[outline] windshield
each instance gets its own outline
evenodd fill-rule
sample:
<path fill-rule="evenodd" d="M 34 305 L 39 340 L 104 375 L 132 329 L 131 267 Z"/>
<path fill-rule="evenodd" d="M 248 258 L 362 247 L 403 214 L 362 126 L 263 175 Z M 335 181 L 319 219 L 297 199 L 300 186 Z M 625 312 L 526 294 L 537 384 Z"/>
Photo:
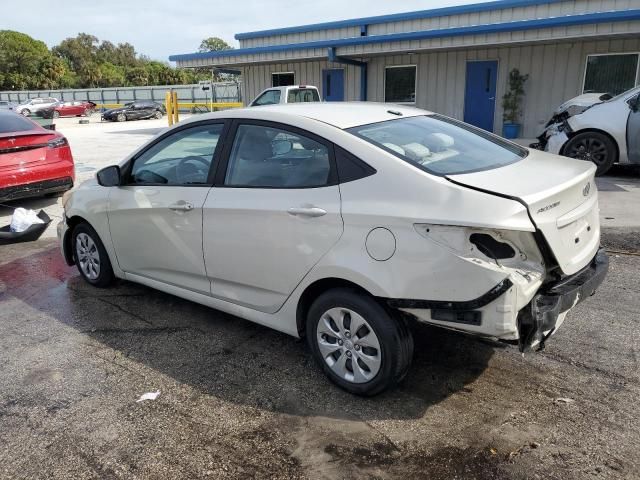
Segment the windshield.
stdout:
<path fill-rule="evenodd" d="M 626 98 L 632 96 L 637 93 L 640 92 L 640 86 L 638 86 L 626 91 L 621 93 L 607 101 L 610 102 L 623 98 Z"/>
<path fill-rule="evenodd" d="M 527 150 L 489 134 L 482 130 L 440 115 L 431 115 L 398 119 L 350 128 L 349 132 L 432 174 L 447 175 L 467 173 L 501 167 L 519 161 L 527 155 Z"/>

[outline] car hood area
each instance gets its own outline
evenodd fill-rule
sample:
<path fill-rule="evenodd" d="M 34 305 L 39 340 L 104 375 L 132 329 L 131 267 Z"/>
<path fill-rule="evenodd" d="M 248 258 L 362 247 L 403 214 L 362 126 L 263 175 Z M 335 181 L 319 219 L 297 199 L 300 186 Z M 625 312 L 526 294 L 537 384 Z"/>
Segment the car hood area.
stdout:
<path fill-rule="evenodd" d="M 554 114 L 559 114 L 564 112 L 570 109 L 570 107 L 590 107 L 594 105 L 610 99 L 612 95 L 605 93 L 587 93 L 575 97 L 561 104 L 554 112 Z"/>
<path fill-rule="evenodd" d="M 594 179 L 596 168 L 591 162 L 571 159 L 533 150 L 529 150 L 529 154 L 525 159 L 501 168 L 472 173 L 446 176 L 447 180 L 488 193 L 517 200 L 527 207 L 531 220 L 546 240 L 558 265 L 564 274 L 573 274 L 587 265 L 598 249 L 600 231 L 598 214 L 597 191 Z"/>

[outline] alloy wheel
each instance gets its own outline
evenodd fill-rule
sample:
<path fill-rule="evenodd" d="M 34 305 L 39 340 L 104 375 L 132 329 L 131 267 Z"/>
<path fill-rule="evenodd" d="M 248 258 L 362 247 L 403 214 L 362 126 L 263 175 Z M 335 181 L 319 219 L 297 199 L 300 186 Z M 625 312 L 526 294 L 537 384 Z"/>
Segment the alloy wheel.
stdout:
<path fill-rule="evenodd" d="M 608 150 L 606 145 L 599 139 L 591 137 L 586 137 L 580 139 L 573 144 L 567 153 L 567 156 L 578 159 L 591 161 L 598 165 L 606 163 L 608 159 Z"/>
<path fill-rule="evenodd" d="M 80 267 L 85 276 L 90 280 L 96 280 L 100 274 L 100 257 L 97 246 L 91 237 L 85 233 L 79 233 L 76 238 L 76 256 Z"/>
<path fill-rule="evenodd" d="M 321 316 L 316 329 L 316 341 L 323 359 L 332 371 L 341 378 L 351 383 L 364 383 L 374 379 L 381 367 L 381 350 L 379 340 L 370 324 L 360 315 L 351 309 L 338 307 L 329 309 Z"/>

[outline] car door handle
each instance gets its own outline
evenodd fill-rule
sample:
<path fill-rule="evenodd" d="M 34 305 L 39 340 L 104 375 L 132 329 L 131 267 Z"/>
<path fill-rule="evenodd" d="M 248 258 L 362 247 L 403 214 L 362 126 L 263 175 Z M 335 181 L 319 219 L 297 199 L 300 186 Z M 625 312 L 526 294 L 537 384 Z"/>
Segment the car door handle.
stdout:
<path fill-rule="evenodd" d="M 188 211 L 193 210 L 194 207 L 192 203 L 182 201 L 177 203 L 176 203 L 169 206 L 168 208 L 174 211 Z"/>
<path fill-rule="evenodd" d="M 295 207 L 294 208 L 290 208 L 286 211 L 291 215 L 296 216 L 319 217 L 325 215 L 326 215 L 327 211 L 318 207 Z"/>

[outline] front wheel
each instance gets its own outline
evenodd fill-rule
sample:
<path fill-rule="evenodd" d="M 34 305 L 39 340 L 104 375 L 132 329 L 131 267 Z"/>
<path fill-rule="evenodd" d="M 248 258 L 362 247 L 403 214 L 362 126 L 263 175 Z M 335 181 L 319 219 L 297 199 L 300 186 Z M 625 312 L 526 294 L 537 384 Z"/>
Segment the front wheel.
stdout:
<path fill-rule="evenodd" d="M 599 176 L 605 174 L 611 167 L 616 160 L 616 147 L 611 138 L 604 134 L 597 132 L 584 132 L 576 135 L 569 140 L 563 150 L 563 155 L 573 158 L 591 161 L 597 166 L 596 175 Z"/>
<path fill-rule="evenodd" d="M 24 109 L 20 112 L 24 117 L 29 116 L 31 112 L 29 111 L 31 110 L 24 108 L 26 109 Z"/>
<path fill-rule="evenodd" d="M 340 387 L 354 394 L 369 396 L 375 395 L 395 385 L 405 376 L 411 363 L 413 352 L 413 338 L 403 320 L 390 313 L 373 298 L 353 290 L 340 288 L 328 291 L 323 294 L 314 302 L 309 311 L 306 327 L 307 340 L 315 358 L 327 376 Z"/>
<path fill-rule="evenodd" d="M 75 261 L 78 270 L 84 279 L 92 285 L 101 288 L 109 286 L 115 279 L 109 257 L 104 246 L 95 230 L 86 223 L 80 223 L 74 229 L 72 235 L 72 242 Z"/>
<path fill-rule="evenodd" d="M 52 114 L 52 118 L 56 119 L 60 117 L 60 113 L 58 111 L 54 111 Z"/>
<path fill-rule="evenodd" d="M 161 119 L 163 116 L 162 112 L 158 111 L 156 111 L 155 115 L 154 113 L 154 118 L 157 119 Z"/>
<path fill-rule="evenodd" d="M 117 115 L 116 120 L 119 122 L 125 122 L 127 119 L 125 114 L 123 113 L 121 113 Z"/>

